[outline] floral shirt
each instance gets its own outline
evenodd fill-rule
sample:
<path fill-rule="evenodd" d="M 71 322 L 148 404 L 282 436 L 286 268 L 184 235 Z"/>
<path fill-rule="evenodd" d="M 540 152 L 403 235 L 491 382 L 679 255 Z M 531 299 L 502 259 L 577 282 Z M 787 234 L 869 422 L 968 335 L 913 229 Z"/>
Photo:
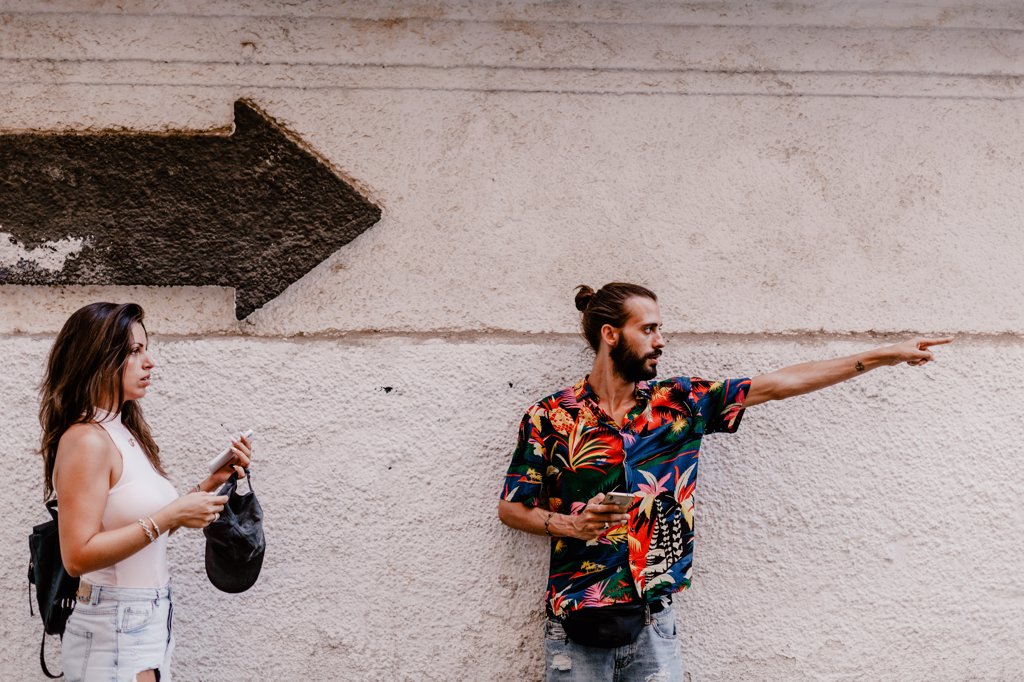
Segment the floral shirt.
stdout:
<path fill-rule="evenodd" d="M 592 541 L 564 538 L 552 538 L 547 597 L 548 612 L 557 617 L 580 608 L 642 600 L 649 602 L 690 586 L 694 528 L 694 494 L 701 437 L 710 432 L 733 432 L 738 428 L 750 382 L 747 378 L 712 383 L 698 378 L 678 377 L 635 385 L 636 406 L 625 416 L 621 428 L 604 412 L 586 378 L 530 406 L 521 422 L 518 442 L 504 482 L 501 498 L 566 514 L 578 514 L 598 492 L 621 491 L 639 493 L 630 508 L 628 524 L 610 529 Z"/>

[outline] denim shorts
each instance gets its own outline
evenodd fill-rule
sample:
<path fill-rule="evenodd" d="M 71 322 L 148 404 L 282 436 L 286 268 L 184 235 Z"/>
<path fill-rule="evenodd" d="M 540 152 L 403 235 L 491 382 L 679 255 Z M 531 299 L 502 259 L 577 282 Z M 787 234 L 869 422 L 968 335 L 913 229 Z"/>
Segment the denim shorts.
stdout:
<path fill-rule="evenodd" d="M 678 639 L 676 617 L 671 607 L 667 606 L 661 612 L 651 615 L 651 623 L 643 628 L 636 642 L 617 648 L 598 648 L 579 645 L 568 638 L 560 621 L 549 618 L 545 621 L 544 635 L 545 663 L 545 680 L 549 682 L 682 682 L 684 673 L 683 657 Z"/>
<path fill-rule="evenodd" d="M 81 593 L 66 626 L 62 642 L 62 664 L 66 682 L 133 682 L 139 672 L 153 669 L 157 671 L 157 679 L 163 682 L 171 681 L 170 662 L 173 647 L 171 586 L 163 588 L 130 588 L 93 586 L 87 600 Z"/>

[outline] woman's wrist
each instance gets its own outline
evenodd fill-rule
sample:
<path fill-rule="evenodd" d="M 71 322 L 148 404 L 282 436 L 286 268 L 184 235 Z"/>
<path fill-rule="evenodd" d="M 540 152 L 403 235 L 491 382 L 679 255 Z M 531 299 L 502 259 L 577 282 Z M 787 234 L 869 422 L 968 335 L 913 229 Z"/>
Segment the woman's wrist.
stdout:
<path fill-rule="evenodd" d="M 189 493 L 196 492 L 210 492 L 216 486 L 213 484 L 211 484 L 211 480 L 208 476 L 208 478 L 196 484 L 189 489 Z"/>
<path fill-rule="evenodd" d="M 154 524 L 154 529 L 158 535 L 171 532 L 178 526 L 175 516 L 166 507 L 145 518 Z"/>

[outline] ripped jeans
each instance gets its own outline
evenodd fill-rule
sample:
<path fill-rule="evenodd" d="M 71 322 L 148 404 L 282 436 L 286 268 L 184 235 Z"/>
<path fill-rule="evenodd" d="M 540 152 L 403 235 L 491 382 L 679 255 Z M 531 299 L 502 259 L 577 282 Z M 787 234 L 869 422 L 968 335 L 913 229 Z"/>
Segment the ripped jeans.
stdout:
<path fill-rule="evenodd" d="M 169 667 L 174 644 L 172 633 L 172 606 L 170 585 L 164 588 L 132 588 L 93 586 L 88 597 L 80 596 L 66 626 L 62 644 L 62 663 L 66 682 L 134 682 L 137 673 L 151 669 L 156 670 L 157 681 L 169 682 L 171 678 Z"/>
<path fill-rule="evenodd" d="M 651 616 L 651 624 L 643 628 L 637 640 L 633 644 L 611 649 L 581 646 L 568 639 L 560 622 L 549 618 L 545 623 L 545 681 L 550 682 L 574 682 L 578 681 L 611 682 L 682 682 L 684 669 L 675 616 L 670 606 Z"/>

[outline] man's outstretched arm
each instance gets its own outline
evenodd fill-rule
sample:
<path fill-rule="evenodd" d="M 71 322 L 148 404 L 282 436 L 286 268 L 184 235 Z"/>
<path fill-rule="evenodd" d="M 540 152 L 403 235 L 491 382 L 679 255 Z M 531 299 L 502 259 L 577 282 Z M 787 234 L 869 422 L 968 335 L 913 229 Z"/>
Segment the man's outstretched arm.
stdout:
<path fill-rule="evenodd" d="M 815 391 L 849 379 L 878 367 L 895 365 L 904 362 L 912 366 L 921 366 L 934 359 L 930 347 L 951 342 L 953 338 L 914 338 L 894 345 L 882 347 L 851 356 L 829 360 L 803 363 L 787 367 L 753 378 L 744 406 L 748 407 L 772 400 L 779 400 Z"/>

